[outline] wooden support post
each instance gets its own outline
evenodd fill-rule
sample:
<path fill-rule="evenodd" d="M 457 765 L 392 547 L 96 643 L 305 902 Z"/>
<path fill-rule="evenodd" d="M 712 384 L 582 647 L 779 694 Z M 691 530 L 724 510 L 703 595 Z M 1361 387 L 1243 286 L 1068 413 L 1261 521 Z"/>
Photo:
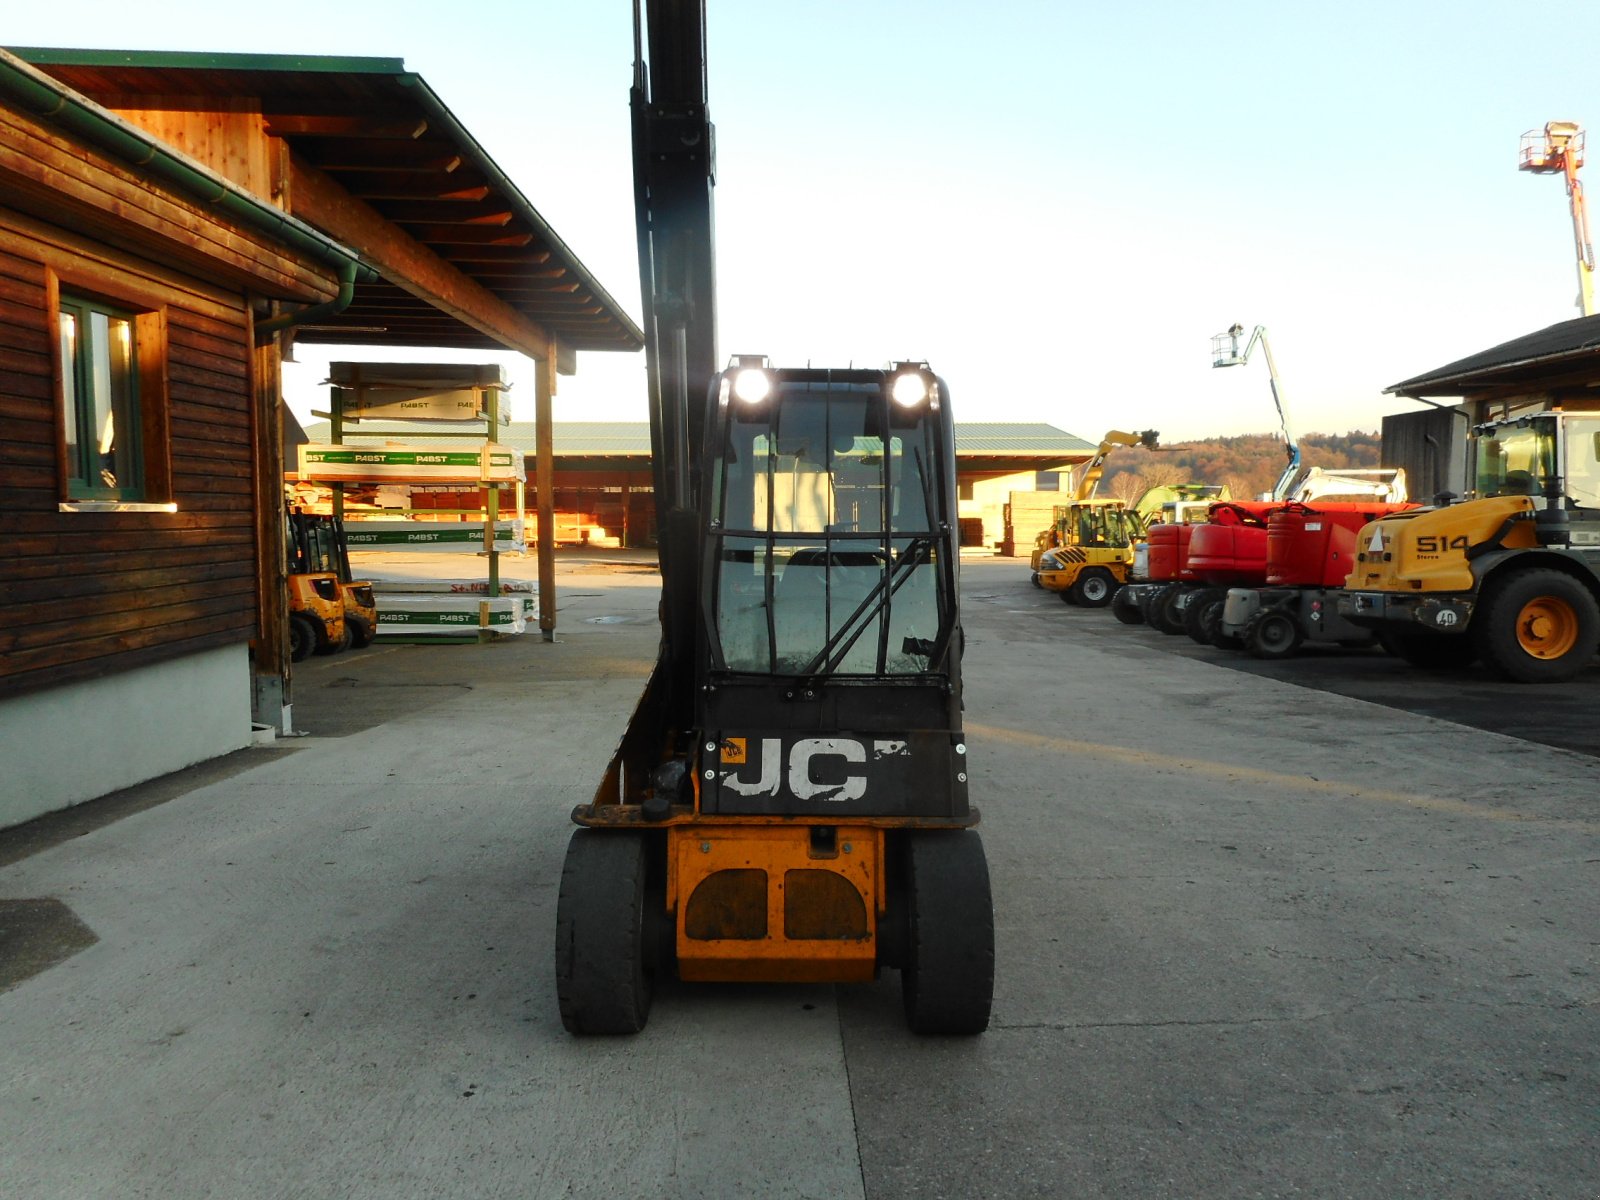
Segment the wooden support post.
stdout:
<path fill-rule="evenodd" d="M 284 461 L 282 430 L 281 354 L 276 339 L 255 348 L 252 356 L 253 430 L 256 470 L 254 492 L 258 622 L 253 651 L 252 720 L 291 733 L 290 648 L 288 622 L 287 569 L 285 542 Z"/>
<path fill-rule="evenodd" d="M 500 597 L 500 574 L 496 536 L 499 517 L 499 484 L 488 480 L 488 448 L 483 451 L 485 508 L 483 513 L 485 522 L 485 546 L 488 562 L 487 597 L 490 602 Z M 496 442 L 499 430 L 500 392 L 498 387 L 481 388 L 487 419 L 487 442 Z M 480 641 L 490 640 L 492 636 L 489 630 L 489 605 L 480 605 Z"/>
<path fill-rule="evenodd" d="M 539 535 L 537 543 L 537 570 L 539 601 L 539 622 L 543 641 L 555 641 L 556 602 L 554 546 L 556 534 L 553 477 L 553 402 L 557 379 L 557 355 L 553 344 L 552 352 L 536 363 L 536 461 L 535 474 Z"/>

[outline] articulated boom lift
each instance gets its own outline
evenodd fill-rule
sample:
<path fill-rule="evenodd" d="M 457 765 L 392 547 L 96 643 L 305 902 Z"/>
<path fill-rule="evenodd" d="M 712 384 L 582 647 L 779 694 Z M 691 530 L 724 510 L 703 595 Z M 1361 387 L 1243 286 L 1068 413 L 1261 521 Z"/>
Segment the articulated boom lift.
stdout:
<path fill-rule="evenodd" d="M 1578 171 L 1583 166 L 1585 134 L 1576 122 L 1557 121 L 1547 123 L 1542 130 L 1527 131 L 1522 137 L 1518 168 L 1538 174 L 1561 174 L 1565 180 L 1573 226 L 1579 283 L 1578 305 L 1582 316 L 1595 316 L 1595 255 L 1589 231 L 1586 202 Z"/>
<path fill-rule="evenodd" d="M 663 596 L 659 660 L 593 801 L 577 807 L 558 902 L 555 974 L 563 1023 L 573 1033 L 634 1033 L 647 1021 L 653 977 L 672 971 L 689 981 L 863 981 L 885 966 L 899 968 L 909 1025 L 921 1033 L 975 1033 L 987 1027 L 993 986 L 993 922 L 987 867 L 967 794 L 967 749 L 962 729 L 953 433 L 946 384 L 918 361 L 881 370 L 776 367 L 764 358 L 744 355 L 717 369 L 712 244 L 713 131 L 705 101 L 704 0 L 648 0 L 643 18 L 636 2 L 633 118 L 637 217 Z"/>
<path fill-rule="evenodd" d="M 1271 392 L 1286 443 L 1287 463 L 1269 497 L 1273 500 L 1282 500 L 1288 496 L 1301 467 L 1301 451 L 1290 429 L 1279 378 L 1268 340 L 1265 326 L 1257 324 L 1241 352 L 1240 341 L 1244 331 L 1242 324 L 1236 323 L 1226 331 L 1212 337 L 1213 368 L 1220 368 L 1246 365 L 1257 343 L 1262 347 L 1268 369 Z"/>

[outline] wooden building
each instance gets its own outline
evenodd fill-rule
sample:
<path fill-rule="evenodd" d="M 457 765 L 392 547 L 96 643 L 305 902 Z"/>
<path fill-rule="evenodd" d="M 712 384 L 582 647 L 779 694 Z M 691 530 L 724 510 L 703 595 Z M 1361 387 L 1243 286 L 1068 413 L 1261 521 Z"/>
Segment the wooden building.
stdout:
<path fill-rule="evenodd" d="M 539 410 L 545 428 L 557 371 L 574 372 L 578 350 L 638 350 L 641 334 L 419 78 L 395 61 L 32 50 L 0 54 L 0 763 L 0 827 L 130 785 L 249 744 L 253 723 L 287 721 L 290 687 L 284 588 L 280 362 L 289 339 L 517 349 L 539 362 Z"/>
<path fill-rule="evenodd" d="M 1600 412 L 1600 315 L 1567 320 L 1507 341 L 1387 387 L 1386 394 L 1418 400 L 1430 406 L 1426 411 L 1399 414 L 1383 419 L 1383 465 L 1406 468 L 1415 496 L 1426 499 L 1445 491 L 1461 496 L 1471 486 L 1473 446 L 1469 431 L 1483 422 L 1558 408 L 1571 412 Z"/>

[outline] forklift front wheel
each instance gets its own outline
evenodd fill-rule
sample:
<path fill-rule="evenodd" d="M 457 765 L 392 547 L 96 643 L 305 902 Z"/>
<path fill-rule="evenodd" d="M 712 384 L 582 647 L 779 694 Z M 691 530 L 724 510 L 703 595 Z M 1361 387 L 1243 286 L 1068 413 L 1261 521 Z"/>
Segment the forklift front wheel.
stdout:
<path fill-rule="evenodd" d="M 325 644 L 317 646 L 316 653 L 324 655 L 332 655 L 350 649 L 353 644 L 353 633 L 350 622 L 346 620 L 342 626 L 342 631 L 338 640 L 328 640 Z"/>
<path fill-rule="evenodd" d="M 364 648 L 371 644 L 374 635 L 372 626 L 363 618 L 346 615 L 346 626 L 350 633 L 351 647 L 356 648 Z"/>
<path fill-rule="evenodd" d="M 642 1029 L 647 1021 L 652 994 L 652 978 L 647 963 L 645 904 L 649 846 L 644 835 L 628 831 L 577 829 L 569 842 L 558 895 L 555 957 L 557 997 L 563 1026 L 573 1034 L 632 1034 Z"/>
<path fill-rule="evenodd" d="M 994 971 L 994 934 L 991 888 L 983 846 L 975 830 L 954 831 L 911 831 L 906 834 L 905 871 L 907 934 L 901 988 L 909 1028 L 918 1034 L 974 1034 L 984 1032 L 990 1020 Z"/>
<path fill-rule="evenodd" d="M 290 629 L 290 657 L 293 662 L 300 662 L 310 656 L 316 647 L 317 637 L 315 628 L 310 619 L 297 613 L 290 615 L 289 625 Z"/>

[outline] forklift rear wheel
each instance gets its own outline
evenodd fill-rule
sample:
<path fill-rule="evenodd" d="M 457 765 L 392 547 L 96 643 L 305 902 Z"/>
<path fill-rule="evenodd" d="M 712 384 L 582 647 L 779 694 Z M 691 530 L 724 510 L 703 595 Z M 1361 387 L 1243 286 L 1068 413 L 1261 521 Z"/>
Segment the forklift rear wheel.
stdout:
<path fill-rule="evenodd" d="M 1211 644 L 1211 635 L 1206 628 L 1206 620 L 1211 606 L 1217 606 L 1212 624 L 1220 623 L 1221 607 L 1227 597 L 1225 589 L 1212 587 L 1199 590 L 1190 599 L 1184 611 L 1184 630 L 1191 639 L 1201 645 Z"/>
<path fill-rule="evenodd" d="M 1080 604 L 1076 594 L 1076 581 L 1074 584 L 1057 593 L 1062 602 L 1066 604 L 1075 606 Z"/>
<path fill-rule="evenodd" d="M 346 625 L 350 633 L 351 646 L 355 648 L 364 648 L 371 644 L 374 635 L 372 628 L 365 619 L 351 616 L 346 616 Z"/>
<path fill-rule="evenodd" d="M 1110 606 L 1113 614 L 1119 622 L 1131 625 L 1143 624 L 1145 619 L 1134 593 L 1125 585 L 1117 589 L 1112 598 Z"/>
<path fill-rule="evenodd" d="M 629 831 L 576 829 L 568 846 L 558 897 L 555 959 L 557 996 L 563 1026 L 573 1034 L 632 1034 L 645 1027 L 652 996 L 652 977 L 646 963 L 646 921 L 644 912 L 649 847 L 643 835 Z"/>
<path fill-rule="evenodd" d="M 1035 571 L 1031 575 L 1031 582 L 1033 587 L 1038 588 L 1042 588 L 1042 584 L 1039 572 Z"/>
<path fill-rule="evenodd" d="M 300 662 L 310 656 L 316 647 L 317 637 L 316 630 L 309 618 L 299 614 L 291 614 L 289 623 L 290 629 L 290 654 L 292 662 Z"/>
<path fill-rule="evenodd" d="M 1304 635 L 1298 623 L 1287 613 L 1270 609 L 1255 613 L 1244 627 L 1243 636 L 1245 646 L 1252 657 L 1267 660 L 1283 659 L 1292 656 L 1300 646 Z"/>
<path fill-rule="evenodd" d="M 902 967 L 902 991 L 908 1026 L 918 1034 L 977 1034 L 987 1028 L 991 1012 L 994 968 L 994 931 L 990 881 L 981 839 L 975 831 L 925 831 L 909 831 L 905 843 L 905 874 L 907 926 L 905 961 Z"/>
<path fill-rule="evenodd" d="M 1080 574 L 1072 589 L 1076 596 L 1077 602 L 1085 607 L 1098 608 L 1109 604 L 1116 586 L 1115 581 L 1110 572 L 1100 568 L 1090 568 Z"/>
<path fill-rule="evenodd" d="M 1600 607 L 1584 583 L 1559 570 L 1529 568 L 1492 583 L 1472 621 L 1476 648 L 1492 671 L 1506 678 L 1527 683 L 1556 682 L 1571 678 L 1590 665 L 1600 640 Z"/>

